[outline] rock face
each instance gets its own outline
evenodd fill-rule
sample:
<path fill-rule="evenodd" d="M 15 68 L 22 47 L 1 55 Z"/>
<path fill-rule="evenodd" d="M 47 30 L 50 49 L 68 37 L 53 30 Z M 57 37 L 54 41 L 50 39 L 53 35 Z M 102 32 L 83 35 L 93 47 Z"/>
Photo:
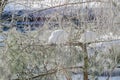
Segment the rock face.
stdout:
<path fill-rule="evenodd" d="M 49 27 L 54 27 L 55 25 L 59 25 L 59 21 L 54 21 L 53 17 L 54 15 L 56 20 L 58 17 L 59 19 L 59 16 L 55 16 L 56 15 L 54 14 L 59 14 L 61 17 L 60 18 L 63 22 L 64 21 L 68 22 L 68 19 L 72 24 L 76 25 L 76 28 L 78 28 L 83 24 L 83 20 L 80 19 L 82 18 L 78 18 L 78 13 L 79 15 L 79 16 L 84 18 L 84 21 L 90 22 L 94 21 L 96 17 L 94 12 L 94 8 L 93 11 L 91 8 L 89 9 L 77 7 L 72 6 L 68 6 L 66 9 L 66 6 L 62 6 L 60 7 L 50 8 L 43 10 L 31 9 L 33 10 L 29 9 L 21 9 L 23 8 L 16 10 L 17 9 L 13 10 L 7 10 L 3 12 L 0 19 L 3 20 L 3 26 L 5 26 L 5 27 L 3 30 L 5 29 L 5 31 L 10 30 L 8 29 L 7 28 L 6 30 L 6 26 L 10 24 L 12 20 L 12 15 L 14 15 L 14 22 L 12 22 L 12 26 L 16 27 L 17 30 L 23 32 L 29 30 L 35 30 L 40 27 L 42 27 L 45 23 L 50 24 L 51 24 L 53 25 Z M 85 14 L 84 16 L 82 15 Z"/>
<path fill-rule="evenodd" d="M 68 36 L 67 32 L 66 32 L 63 30 L 56 30 L 52 32 L 49 38 L 48 43 L 51 44 L 57 44 L 66 43 L 68 40 Z"/>

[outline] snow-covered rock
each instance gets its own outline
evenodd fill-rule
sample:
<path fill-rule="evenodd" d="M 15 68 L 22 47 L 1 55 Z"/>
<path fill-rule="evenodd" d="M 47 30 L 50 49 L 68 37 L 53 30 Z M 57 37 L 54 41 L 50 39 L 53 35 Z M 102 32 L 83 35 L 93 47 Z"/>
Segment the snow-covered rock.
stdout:
<path fill-rule="evenodd" d="M 104 41 L 105 40 L 109 40 L 107 41 L 112 40 L 120 39 L 120 36 L 112 33 L 113 32 L 110 32 L 103 35 L 100 35 L 98 39 Z"/>
<path fill-rule="evenodd" d="M 87 49 L 88 50 L 88 54 L 94 55 L 97 50 L 98 53 L 109 54 L 111 53 L 116 54 L 120 54 L 120 40 L 116 40 L 116 41 L 105 42 L 95 43 L 89 45 Z"/>
<path fill-rule="evenodd" d="M 91 42 L 96 40 L 97 38 L 97 36 L 95 32 L 89 31 L 84 32 L 81 36 L 80 41 L 81 42 Z"/>
<path fill-rule="evenodd" d="M 51 44 L 57 44 L 66 43 L 68 40 L 68 36 L 67 32 L 66 32 L 63 30 L 56 30 L 52 32 L 49 38 L 48 43 Z"/>

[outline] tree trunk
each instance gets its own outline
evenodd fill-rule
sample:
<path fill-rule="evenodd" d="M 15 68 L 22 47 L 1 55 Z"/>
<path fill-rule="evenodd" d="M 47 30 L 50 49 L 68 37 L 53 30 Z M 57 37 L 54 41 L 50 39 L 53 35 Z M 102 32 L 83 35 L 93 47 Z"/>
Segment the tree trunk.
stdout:
<path fill-rule="evenodd" d="M 84 62 L 83 75 L 83 80 L 88 80 L 88 59 L 87 48 L 87 44 L 85 44 L 83 45 L 84 57 Z"/>

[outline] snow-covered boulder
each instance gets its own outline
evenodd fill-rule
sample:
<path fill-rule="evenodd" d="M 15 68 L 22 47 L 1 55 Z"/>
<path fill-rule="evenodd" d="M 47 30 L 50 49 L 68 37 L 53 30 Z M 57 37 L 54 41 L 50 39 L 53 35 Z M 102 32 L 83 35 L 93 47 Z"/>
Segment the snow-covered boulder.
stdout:
<path fill-rule="evenodd" d="M 81 36 L 80 41 L 81 42 L 92 42 L 96 40 L 97 38 L 97 36 L 95 32 L 89 31 L 84 32 Z"/>
<path fill-rule="evenodd" d="M 90 54 L 94 55 L 96 51 L 99 53 L 107 54 L 107 55 L 111 53 L 116 54 L 120 54 L 120 40 L 114 40 L 116 41 L 112 41 L 108 42 L 110 41 L 106 42 L 94 43 L 89 45 L 87 49 L 88 50 L 88 54 L 89 54 L 92 55 Z"/>
<path fill-rule="evenodd" d="M 107 33 L 103 35 L 100 35 L 98 39 L 104 41 L 105 40 L 109 40 L 107 41 L 111 40 L 115 40 L 120 39 L 120 36 L 116 34 L 114 34 L 111 32 Z"/>
<path fill-rule="evenodd" d="M 49 38 L 48 43 L 51 44 L 57 44 L 66 43 L 68 40 L 68 33 L 66 31 L 62 30 L 56 30 L 52 32 Z"/>

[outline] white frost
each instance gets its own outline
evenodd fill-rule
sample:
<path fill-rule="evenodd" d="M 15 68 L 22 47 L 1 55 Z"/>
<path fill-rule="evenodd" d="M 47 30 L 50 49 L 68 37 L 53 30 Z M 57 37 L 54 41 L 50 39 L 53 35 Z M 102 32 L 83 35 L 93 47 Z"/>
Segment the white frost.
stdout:
<path fill-rule="evenodd" d="M 68 35 L 67 32 L 66 32 L 63 30 L 56 30 L 52 32 L 49 38 L 48 43 L 51 44 L 57 44 L 66 43 L 68 39 Z"/>

